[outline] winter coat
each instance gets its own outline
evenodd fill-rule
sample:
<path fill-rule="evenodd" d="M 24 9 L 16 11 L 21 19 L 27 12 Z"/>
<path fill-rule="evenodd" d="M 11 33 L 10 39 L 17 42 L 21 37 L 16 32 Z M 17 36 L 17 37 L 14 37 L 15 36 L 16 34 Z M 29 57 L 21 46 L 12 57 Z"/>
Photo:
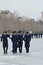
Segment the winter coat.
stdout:
<path fill-rule="evenodd" d="M 24 39 L 25 43 L 25 47 L 30 47 L 31 35 L 25 35 Z"/>

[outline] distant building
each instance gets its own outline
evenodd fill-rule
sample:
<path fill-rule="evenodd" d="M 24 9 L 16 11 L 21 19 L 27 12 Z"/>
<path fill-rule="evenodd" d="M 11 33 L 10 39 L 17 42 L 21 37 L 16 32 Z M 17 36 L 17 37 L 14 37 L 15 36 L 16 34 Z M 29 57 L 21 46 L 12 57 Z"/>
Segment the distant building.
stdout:
<path fill-rule="evenodd" d="M 43 12 L 41 12 L 41 18 L 40 18 L 42 22 L 43 20 Z"/>

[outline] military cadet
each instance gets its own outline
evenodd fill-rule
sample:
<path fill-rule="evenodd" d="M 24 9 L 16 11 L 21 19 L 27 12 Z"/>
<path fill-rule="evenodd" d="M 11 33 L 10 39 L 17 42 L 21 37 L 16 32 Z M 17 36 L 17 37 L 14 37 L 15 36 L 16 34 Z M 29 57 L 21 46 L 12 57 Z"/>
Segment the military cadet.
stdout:
<path fill-rule="evenodd" d="M 26 52 L 27 54 L 29 51 L 30 44 L 31 36 L 27 31 L 24 37 L 25 44 Z"/>
<path fill-rule="evenodd" d="M 22 49 L 23 43 L 23 36 L 21 31 L 17 32 L 19 33 L 18 38 L 18 43 L 19 53 L 22 53 Z"/>
<path fill-rule="evenodd" d="M 2 34 L 1 41 L 3 41 L 3 48 L 4 54 L 7 54 L 8 48 L 8 41 L 7 37 L 11 37 L 8 35 L 7 36 L 7 31 L 6 31 Z"/>
<path fill-rule="evenodd" d="M 13 34 L 11 40 L 12 38 L 13 47 L 12 53 L 13 51 L 13 53 L 17 53 L 17 44 L 18 36 L 16 35 L 16 31 L 13 31 Z"/>

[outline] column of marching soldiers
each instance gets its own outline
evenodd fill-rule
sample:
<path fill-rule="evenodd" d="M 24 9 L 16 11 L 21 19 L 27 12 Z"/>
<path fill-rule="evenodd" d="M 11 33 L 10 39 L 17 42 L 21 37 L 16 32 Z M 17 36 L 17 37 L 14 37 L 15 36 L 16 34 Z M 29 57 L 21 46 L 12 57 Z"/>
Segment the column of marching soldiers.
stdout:
<path fill-rule="evenodd" d="M 17 48 L 19 48 L 19 53 L 22 53 L 23 41 L 24 40 L 25 41 L 25 45 L 26 53 L 30 52 L 29 51 L 30 44 L 31 36 L 29 33 L 30 32 L 26 32 L 25 36 L 24 34 L 23 36 L 22 31 L 19 31 L 18 33 L 15 31 L 13 31 L 12 36 L 9 35 L 7 31 L 4 31 L 1 37 L 2 44 L 3 46 L 3 50 L 4 54 L 7 54 L 8 52 L 8 37 L 11 39 L 12 43 L 12 51 L 14 54 L 17 53 Z"/>
<path fill-rule="evenodd" d="M 14 54 L 17 53 L 17 48 L 19 48 L 19 53 L 22 53 L 23 45 L 23 39 L 25 43 L 24 42 L 25 46 L 26 53 L 29 53 L 29 50 L 31 38 L 33 38 L 33 35 L 33 34 L 28 32 L 27 32 L 24 34 L 22 34 L 22 31 L 18 31 L 18 33 L 15 31 L 13 31 L 11 38 L 7 31 L 4 31 L 1 37 L 1 41 L 4 41 L 2 42 L 3 44 L 3 48 L 4 54 L 7 54 L 8 52 L 8 37 L 11 39 L 12 43 L 12 51 Z M 39 35 L 35 34 L 34 35 L 34 37 L 35 35 L 37 39 L 39 37 L 40 38 L 41 37 L 42 39 L 42 34 Z"/>

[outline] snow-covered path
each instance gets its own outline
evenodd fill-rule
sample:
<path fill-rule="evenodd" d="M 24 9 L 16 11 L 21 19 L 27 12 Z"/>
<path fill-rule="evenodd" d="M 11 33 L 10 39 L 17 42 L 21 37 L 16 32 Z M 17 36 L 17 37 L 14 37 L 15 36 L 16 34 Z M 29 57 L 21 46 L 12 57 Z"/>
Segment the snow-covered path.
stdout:
<path fill-rule="evenodd" d="M 30 45 L 30 52 L 28 53 L 25 52 L 25 48 L 23 44 L 23 51 L 20 55 L 19 51 L 17 54 L 14 54 L 11 52 L 12 48 L 12 44 L 10 39 L 9 41 L 9 45 L 8 54 L 6 55 L 3 54 L 2 43 L 1 41 L 0 44 L 0 65 L 43 65 L 43 38 L 41 39 L 32 39 Z"/>

